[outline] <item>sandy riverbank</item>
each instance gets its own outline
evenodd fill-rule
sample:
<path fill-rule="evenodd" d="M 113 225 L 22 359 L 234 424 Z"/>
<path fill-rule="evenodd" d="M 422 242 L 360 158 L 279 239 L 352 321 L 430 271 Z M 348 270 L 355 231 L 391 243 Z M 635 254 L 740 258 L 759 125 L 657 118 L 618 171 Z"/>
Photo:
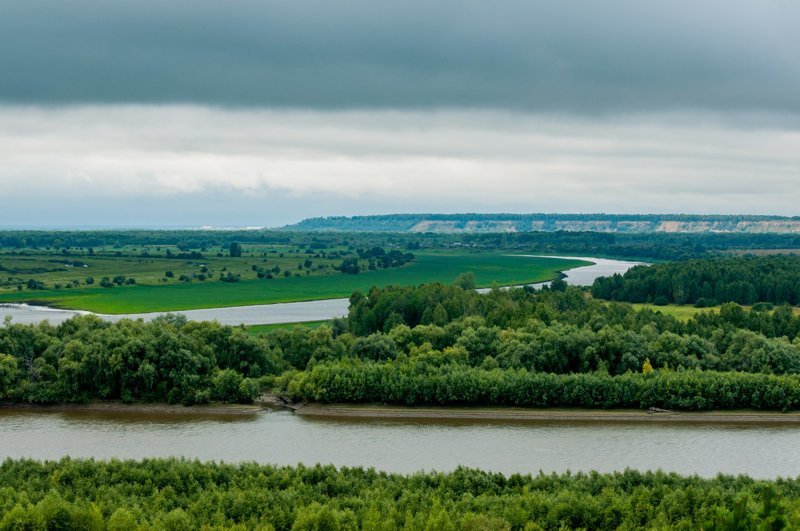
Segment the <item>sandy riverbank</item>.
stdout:
<path fill-rule="evenodd" d="M 714 424 L 796 424 L 800 427 L 800 412 L 784 413 L 746 410 L 695 412 L 669 412 L 649 413 L 645 410 L 611 410 L 555 409 L 496 408 L 408 407 L 374 405 L 326 404 L 311 403 L 292 407 L 298 415 L 311 417 L 332 418 L 360 418 L 383 419 L 521 421 L 627 423 L 669 422 L 673 423 Z"/>

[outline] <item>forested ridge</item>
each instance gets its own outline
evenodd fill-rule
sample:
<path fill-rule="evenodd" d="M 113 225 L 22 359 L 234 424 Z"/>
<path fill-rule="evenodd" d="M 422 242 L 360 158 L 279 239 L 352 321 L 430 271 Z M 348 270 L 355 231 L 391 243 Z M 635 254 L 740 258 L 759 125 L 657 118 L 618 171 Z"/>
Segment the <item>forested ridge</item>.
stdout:
<path fill-rule="evenodd" d="M 101 462 L 65 458 L 57 462 L 5 460 L 0 467 L 0 530 L 39 529 L 131 530 L 136 529 L 188 530 L 192 529 L 363 530 L 418 529 L 447 531 L 452 530 L 630 529 L 653 528 L 738 530 L 795 528 L 800 525 L 800 484 L 797 480 L 757 481 L 746 477 L 719 476 L 712 480 L 655 472 L 627 471 L 613 474 L 515 475 L 510 476 L 461 468 L 449 473 L 390 474 L 357 468 L 338 470 L 330 466 L 273 467 L 247 463 L 235 465 L 164 459 Z"/>
<path fill-rule="evenodd" d="M 719 303 L 732 302 L 749 305 L 759 302 L 796 305 L 800 304 L 800 256 L 752 256 L 693 260 L 660 264 L 649 267 L 634 267 L 623 275 L 597 278 L 592 288 L 592 295 L 602 299 L 636 302 L 691 304 L 702 306 L 713 306 Z"/>

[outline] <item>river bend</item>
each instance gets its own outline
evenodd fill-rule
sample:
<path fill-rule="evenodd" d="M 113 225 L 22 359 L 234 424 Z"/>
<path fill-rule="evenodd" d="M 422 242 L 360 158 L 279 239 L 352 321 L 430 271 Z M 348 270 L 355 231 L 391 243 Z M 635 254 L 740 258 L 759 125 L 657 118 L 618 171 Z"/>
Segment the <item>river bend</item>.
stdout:
<path fill-rule="evenodd" d="M 285 303 L 176 311 L 192 321 L 208 321 L 215 320 L 225 325 L 245 325 L 295 323 L 326 320 L 347 315 L 349 302 L 347 298 Z M 584 257 L 557 257 L 553 258 L 577 258 L 593 264 L 565 271 L 565 280 L 571 284 L 581 286 L 589 286 L 599 277 L 625 272 L 640 262 Z M 15 323 L 34 324 L 47 320 L 52 324 L 59 324 L 74 316 L 89 313 L 75 310 L 62 310 L 21 304 L 0 305 L 0 321 L 9 315 Z M 103 319 L 114 322 L 124 319 L 141 319 L 149 321 L 165 312 L 150 313 L 118 314 L 99 314 Z M 533 284 L 539 288 L 546 283 Z M 540 255 L 525 255 L 538 258 Z"/>

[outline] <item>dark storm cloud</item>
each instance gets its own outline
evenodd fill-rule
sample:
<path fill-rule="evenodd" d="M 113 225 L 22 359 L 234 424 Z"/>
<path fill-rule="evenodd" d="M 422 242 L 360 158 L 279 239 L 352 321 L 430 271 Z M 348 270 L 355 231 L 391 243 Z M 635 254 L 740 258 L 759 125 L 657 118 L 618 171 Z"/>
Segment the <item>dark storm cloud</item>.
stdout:
<path fill-rule="evenodd" d="M 0 6 L 0 102 L 42 104 L 81 103 L 189 103 L 242 106 L 287 106 L 323 109 L 352 108 L 488 107 L 563 112 L 661 111 L 678 109 L 747 110 L 778 112 L 800 112 L 800 35 L 795 26 L 800 17 L 800 3 L 793 1 L 744 1 L 733 0 L 646 2 L 640 0 L 599 2 L 510 0 L 494 1 L 429 1 L 150 0 L 4 0 Z"/>

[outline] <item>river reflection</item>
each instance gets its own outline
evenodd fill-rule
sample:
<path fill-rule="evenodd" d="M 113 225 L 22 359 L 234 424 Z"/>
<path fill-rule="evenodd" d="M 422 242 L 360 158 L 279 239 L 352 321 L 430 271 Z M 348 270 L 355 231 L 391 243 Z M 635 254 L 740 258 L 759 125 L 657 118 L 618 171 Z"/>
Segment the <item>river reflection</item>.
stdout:
<path fill-rule="evenodd" d="M 569 422 L 491 422 L 467 420 L 438 421 L 426 420 L 311 419 L 283 411 L 233 417 L 168 414 L 148 414 L 0 410 L 0 457 L 55 459 L 62 457 L 133 458 L 172 456 L 231 462 L 250 461 L 283 465 L 329 463 L 339 466 L 360 466 L 405 473 L 421 470 L 450 470 L 461 465 L 508 474 L 597 470 L 604 473 L 629 468 L 672 471 L 711 477 L 719 473 L 743 473 L 760 478 L 800 476 L 800 429 L 791 426 L 691 425 L 669 424 L 608 424 Z"/>

